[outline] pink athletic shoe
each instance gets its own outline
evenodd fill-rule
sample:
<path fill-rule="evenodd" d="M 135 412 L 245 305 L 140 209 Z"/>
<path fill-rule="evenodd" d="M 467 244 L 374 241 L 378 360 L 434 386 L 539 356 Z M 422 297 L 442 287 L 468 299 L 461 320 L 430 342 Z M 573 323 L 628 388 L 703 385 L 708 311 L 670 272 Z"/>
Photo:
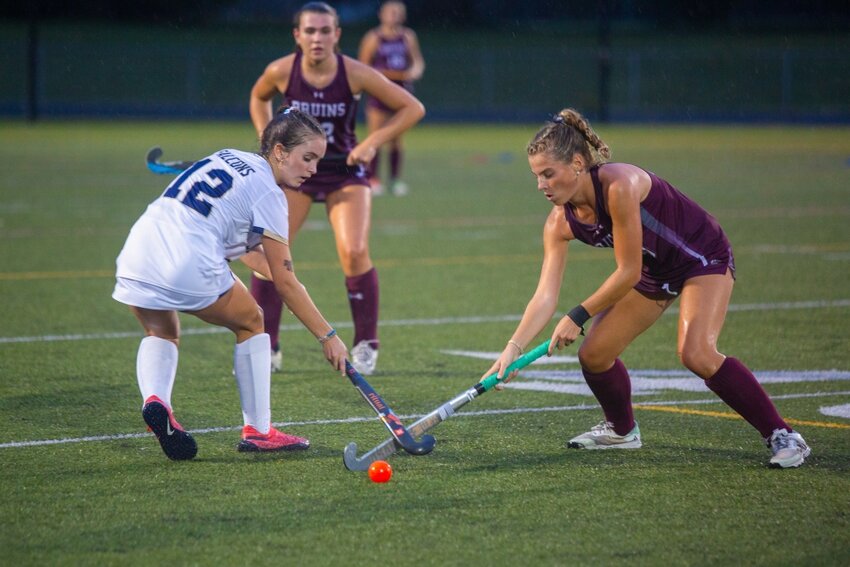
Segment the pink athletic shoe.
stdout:
<path fill-rule="evenodd" d="M 307 439 L 292 435 L 287 434 L 270 427 L 268 433 L 262 434 L 252 426 L 247 425 L 243 427 L 242 435 L 242 439 L 237 447 L 238 451 L 243 452 L 257 452 L 290 451 L 304 450 L 308 449 L 311 442 Z"/>

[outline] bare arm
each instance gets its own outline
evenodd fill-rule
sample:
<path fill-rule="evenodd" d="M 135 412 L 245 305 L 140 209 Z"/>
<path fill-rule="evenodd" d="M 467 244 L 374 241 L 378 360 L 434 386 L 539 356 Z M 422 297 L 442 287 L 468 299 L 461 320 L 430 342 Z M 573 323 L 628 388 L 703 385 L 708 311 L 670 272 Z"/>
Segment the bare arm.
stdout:
<path fill-rule="evenodd" d="M 390 119 L 381 127 L 372 132 L 350 152 L 348 162 L 350 166 L 356 163 L 370 163 L 378 147 L 400 135 L 421 120 L 425 114 L 424 106 L 418 99 L 404 89 L 393 83 L 376 70 L 358 61 L 345 57 L 344 59 L 351 88 L 354 93 L 365 92 L 379 100 L 394 111 Z"/>
<path fill-rule="evenodd" d="M 289 309 L 317 339 L 324 339 L 332 329 L 331 325 L 327 322 L 313 302 L 305 287 L 298 280 L 294 272 L 289 246 L 271 238 L 263 237 L 263 246 L 275 287 L 277 292 Z M 345 360 L 347 356 L 347 349 L 339 337 L 335 336 L 322 344 L 325 357 L 334 368 L 344 375 L 345 371 Z"/>
<path fill-rule="evenodd" d="M 591 296 L 580 303 L 591 316 L 596 315 L 614 304 L 621 299 L 640 281 L 642 264 L 642 224 L 640 214 L 640 204 L 642 197 L 649 189 L 650 179 L 634 166 L 609 166 L 602 184 L 608 183 L 608 206 L 613 226 L 614 251 L 616 269 Z M 568 316 L 564 316 L 553 331 L 551 349 L 560 348 L 574 342 L 582 329 Z"/>
<path fill-rule="evenodd" d="M 412 30 L 406 29 L 405 33 L 410 51 L 411 59 L 411 66 L 406 72 L 407 75 L 406 80 L 417 81 L 423 76 L 425 69 L 425 62 L 420 47 L 416 33 Z"/>
<path fill-rule="evenodd" d="M 544 226 L 543 234 L 544 256 L 537 288 L 527 305 L 521 320 L 501 355 L 489 370 L 482 375 L 482 379 L 496 371 L 501 377 L 505 370 L 546 326 L 556 311 L 567 260 L 569 240 L 574 238 L 566 220 L 562 207 L 553 207 Z"/>
<path fill-rule="evenodd" d="M 610 184 L 608 195 L 609 212 L 613 222 L 614 253 L 616 264 L 616 269 L 591 296 L 582 303 L 591 315 L 597 314 L 620 300 L 640 281 L 642 264 L 642 226 L 640 212 L 640 195 L 632 180 L 616 180 Z"/>
<path fill-rule="evenodd" d="M 260 274 L 268 280 L 271 280 L 272 278 L 268 263 L 264 252 L 262 246 L 258 246 L 240 257 L 239 260 L 251 270 Z"/>
<path fill-rule="evenodd" d="M 249 110 L 252 122 L 259 138 L 262 136 L 262 132 L 271 120 L 273 116 L 272 100 L 277 94 L 285 92 L 288 82 L 294 57 L 290 55 L 274 61 L 268 65 L 261 76 L 257 79 L 250 93 Z"/>

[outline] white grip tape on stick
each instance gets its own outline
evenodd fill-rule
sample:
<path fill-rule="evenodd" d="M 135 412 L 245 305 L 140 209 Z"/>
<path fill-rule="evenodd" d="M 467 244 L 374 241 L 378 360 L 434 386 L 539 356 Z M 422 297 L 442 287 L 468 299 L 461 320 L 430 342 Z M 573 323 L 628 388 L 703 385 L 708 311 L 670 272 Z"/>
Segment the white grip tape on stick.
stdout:
<path fill-rule="evenodd" d="M 438 409 L 438 413 L 441 419 L 444 420 L 454 414 L 454 409 L 450 403 L 446 403 Z"/>

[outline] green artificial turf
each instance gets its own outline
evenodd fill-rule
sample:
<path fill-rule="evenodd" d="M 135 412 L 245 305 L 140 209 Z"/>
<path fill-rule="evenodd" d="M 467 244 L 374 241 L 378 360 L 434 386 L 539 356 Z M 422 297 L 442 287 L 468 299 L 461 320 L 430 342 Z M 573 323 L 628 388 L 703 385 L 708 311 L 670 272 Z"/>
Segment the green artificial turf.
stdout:
<path fill-rule="evenodd" d="M 634 396 L 645 447 L 638 451 L 566 451 L 564 442 L 603 418 L 591 396 L 516 389 L 488 393 L 433 430 L 439 444 L 428 457 L 394 456 L 392 481 L 381 485 L 342 467 L 342 447 L 355 440 L 363 453 L 388 435 L 349 382 L 330 370 L 313 338 L 288 314 L 283 321 L 284 372 L 272 377 L 272 418 L 286 430 L 312 439 L 307 453 L 260 455 L 236 453 L 241 414 L 232 373 L 232 336 L 186 316 L 173 402 L 177 417 L 198 439 L 199 455 L 193 462 L 169 462 L 143 426 L 134 360 L 141 331 L 126 308 L 111 299 L 115 258 L 132 223 L 171 179 L 149 173 L 142 162 L 149 146 L 162 145 L 166 159 L 193 159 L 224 147 L 254 149 L 250 124 L 149 122 L 0 123 L 0 313 L 0 519 L 0 563 L 19 565 L 462 565 L 847 565 L 850 555 L 850 418 L 824 415 L 820 408 L 850 404 L 850 200 L 850 129 L 844 127 L 600 126 L 598 130 L 620 160 L 639 164 L 666 178 L 716 215 L 733 242 L 739 277 L 719 348 L 745 361 L 755 372 L 786 371 L 797 377 L 823 370 L 823 378 L 764 384 L 782 414 L 802 432 L 814 453 L 799 470 L 768 470 L 769 453 L 755 431 L 706 390 L 663 389 Z M 421 125 L 408 134 L 405 179 L 413 189 L 408 197 L 374 199 L 371 252 L 381 278 L 381 345 L 378 372 L 368 380 L 408 423 L 473 385 L 493 360 L 446 353 L 451 350 L 494 353 L 504 346 L 536 284 L 542 254 L 541 229 L 549 208 L 527 167 L 523 148 L 538 126 Z M 352 333 L 348 303 L 324 209 L 317 205 L 292 246 L 297 275 L 349 345 Z M 611 252 L 573 244 L 559 306 L 564 311 L 588 296 L 614 268 Z M 664 317 L 623 354 L 633 373 L 678 370 L 674 314 Z M 575 361 L 526 369 L 547 372 L 577 371 Z M 515 384 L 538 380 L 521 372 Z"/>

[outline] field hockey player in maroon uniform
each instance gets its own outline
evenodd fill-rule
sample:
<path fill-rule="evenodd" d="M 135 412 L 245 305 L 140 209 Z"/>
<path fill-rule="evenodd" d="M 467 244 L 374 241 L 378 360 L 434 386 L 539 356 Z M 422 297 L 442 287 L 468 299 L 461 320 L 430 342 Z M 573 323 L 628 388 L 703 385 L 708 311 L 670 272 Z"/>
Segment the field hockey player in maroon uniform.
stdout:
<path fill-rule="evenodd" d="M 317 174 L 297 189 L 285 189 L 290 215 L 290 239 L 293 240 L 306 219 L 313 202 L 324 202 L 334 235 L 338 255 L 342 266 L 354 324 L 354 346 L 351 350 L 352 363 L 361 374 L 369 375 L 374 372 L 378 351 L 379 282 L 368 250 L 371 216 L 371 193 L 365 168 L 374 158 L 378 148 L 410 128 L 424 116 L 424 107 L 415 97 L 371 67 L 337 52 L 341 32 L 336 11 L 325 2 L 309 2 L 294 17 L 296 52 L 271 62 L 257 80 L 250 95 L 250 114 L 257 133 L 262 132 L 272 115 L 272 98 L 282 94 L 285 104 L 314 116 L 326 131 L 328 142 L 327 154 L 320 163 Z M 271 283 L 260 279 L 252 276 L 252 293 L 264 310 L 266 332 L 270 333 L 273 352 L 272 366 L 279 371 L 281 362 L 278 336 L 282 304 Z M 357 105 L 362 93 L 379 100 L 391 110 L 392 115 L 386 123 L 358 143 L 355 134 Z"/>
<path fill-rule="evenodd" d="M 741 361 L 717 351 L 717 342 L 724 323 L 734 283 L 735 266 L 729 241 L 715 219 L 665 180 L 639 167 L 624 163 L 606 163 L 611 151 L 579 113 L 566 108 L 536 134 L 527 147 L 529 164 L 539 190 L 554 205 L 543 230 L 544 258 L 538 286 L 508 344 L 485 376 L 497 371 L 501 375 L 555 315 L 570 242 L 575 239 L 594 246 L 613 248 L 616 267 L 597 290 L 561 318 L 552 334 L 550 351 L 575 342 L 589 320 L 594 319 L 577 353 L 586 382 L 602 407 L 605 419 L 591 430 L 570 440 L 567 447 L 591 449 L 638 449 L 642 444 L 640 431 L 632 413 L 630 375 L 618 356 L 642 333 L 679 297 L 677 354 L 683 365 L 705 381 L 705 385 L 756 429 L 772 451 L 770 466 L 779 468 L 798 467 L 811 452 L 804 439 L 785 422 L 753 374 Z"/>
<path fill-rule="evenodd" d="M 389 79 L 409 91 L 413 93 L 413 83 L 421 78 L 425 69 L 425 62 L 421 52 L 417 36 L 413 30 L 403 25 L 406 18 L 406 7 L 403 2 L 392 0 L 382 4 L 379 13 L 380 25 L 366 33 L 361 41 L 358 57 L 360 61 L 377 69 Z M 388 143 L 389 170 L 389 181 L 388 186 L 391 193 L 397 196 L 405 196 L 409 190 L 408 185 L 400 179 L 404 152 L 401 135 Z M 382 127 L 392 115 L 392 110 L 375 97 L 369 97 L 366 106 L 366 114 L 367 124 L 370 132 Z M 379 195 L 383 193 L 383 186 L 379 174 L 381 149 L 369 166 L 370 183 L 374 194 Z"/>

